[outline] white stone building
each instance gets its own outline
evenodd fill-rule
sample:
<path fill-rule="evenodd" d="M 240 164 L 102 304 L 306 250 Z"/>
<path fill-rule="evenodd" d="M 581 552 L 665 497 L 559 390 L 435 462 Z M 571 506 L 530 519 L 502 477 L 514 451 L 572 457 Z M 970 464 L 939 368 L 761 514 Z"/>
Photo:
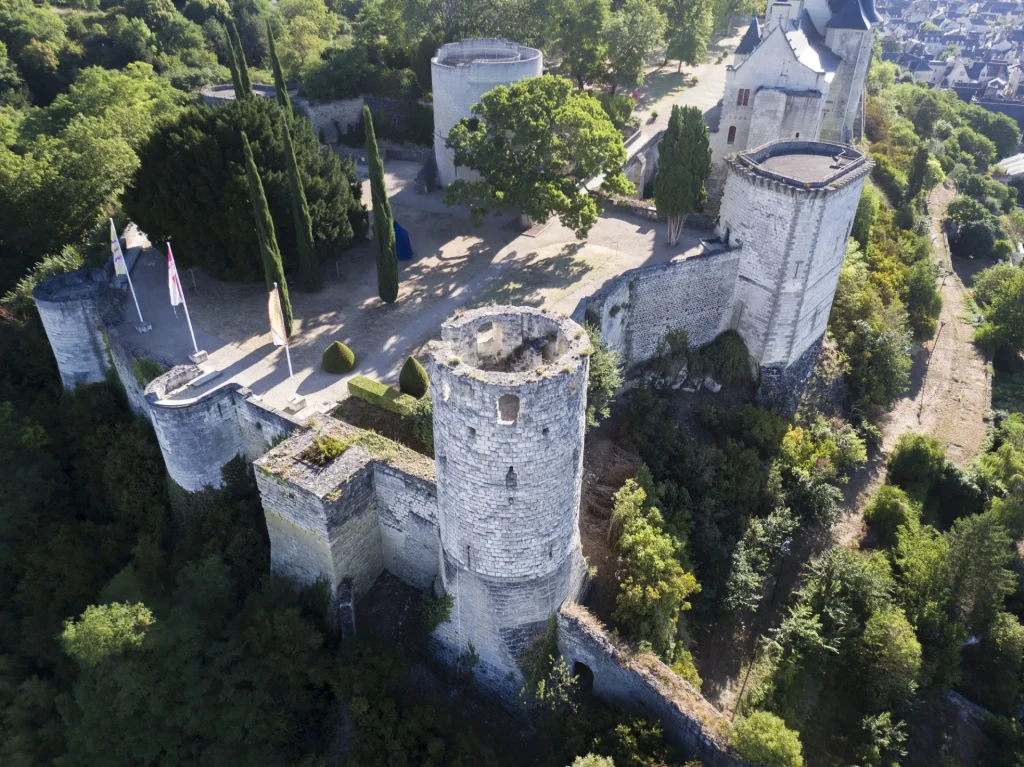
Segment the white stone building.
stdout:
<path fill-rule="evenodd" d="M 871 57 L 873 25 L 880 21 L 872 0 L 792 0 L 788 2 L 770 2 L 764 22 L 754 18 L 736 51 L 734 63 L 728 67 L 722 104 L 709 116 L 712 149 L 719 183 L 724 179 L 723 160 L 728 153 L 744 151 L 778 139 L 815 139 L 852 144 L 859 138 L 865 79 Z"/>
<path fill-rule="evenodd" d="M 524 79 L 541 75 L 543 70 L 543 54 L 538 50 L 500 39 L 468 39 L 442 46 L 431 60 L 431 70 L 435 126 L 434 147 L 439 183 L 444 187 L 458 178 L 476 178 L 475 172 L 454 166 L 454 152 L 445 146 L 449 131 L 463 118 L 472 116 L 471 109 L 485 93 L 500 85 L 507 86 Z"/>

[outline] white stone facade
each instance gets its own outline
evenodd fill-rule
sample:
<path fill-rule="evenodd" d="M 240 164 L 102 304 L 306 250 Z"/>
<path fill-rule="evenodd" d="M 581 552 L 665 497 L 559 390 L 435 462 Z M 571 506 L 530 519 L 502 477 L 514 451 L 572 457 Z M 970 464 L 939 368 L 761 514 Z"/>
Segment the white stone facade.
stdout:
<path fill-rule="evenodd" d="M 712 192 L 720 191 L 725 176 L 724 159 L 729 153 L 744 151 L 778 139 L 819 139 L 843 143 L 855 143 L 873 37 L 872 26 L 878 20 L 872 0 L 796 0 L 792 2 L 770 2 L 763 23 L 755 20 L 737 48 L 734 63 L 727 68 L 725 89 L 720 107 L 711 123 L 714 165 Z"/>
<path fill-rule="evenodd" d="M 510 85 L 524 79 L 541 75 L 543 70 L 543 56 L 540 51 L 501 39 L 468 39 L 442 46 L 431 60 L 431 68 L 435 126 L 434 147 L 439 183 L 444 187 L 458 178 L 471 179 L 477 177 L 471 170 L 454 166 L 454 154 L 445 144 L 449 131 L 463 118 L 472 116 L 471 109 L 485 93 L 500 85 Z"/>
<path fill-rule="evenodd" d="M 105 379 L 112 363 L 107 351 L 102 314 L 104 301 L 109 302 L 107 283 L 101 269 L 77 271 L 53 277 L 39 284 L 32 292 L 46 334 L 57 361 L 62 383 L 66 389 L 73 389 L 79 384 L 99 383 Z"/>
<path fill-rule="evenodd" d="M 520 677 L 516 657 L 563 601 L 579 598 L 587 580 L 579 534 L 579 515 L 590 342 L 584 330 L 569 319 L 539 310 L 520 307 L 488 307 L 464 314 L 442 326 L 442 340 L 432 352 L 430 370 L 444 590 L 454 596 L 453 620 L 440 628 L 443 642 L 464 652 L 471 644 L 499 693 L 515 695 Z"/>

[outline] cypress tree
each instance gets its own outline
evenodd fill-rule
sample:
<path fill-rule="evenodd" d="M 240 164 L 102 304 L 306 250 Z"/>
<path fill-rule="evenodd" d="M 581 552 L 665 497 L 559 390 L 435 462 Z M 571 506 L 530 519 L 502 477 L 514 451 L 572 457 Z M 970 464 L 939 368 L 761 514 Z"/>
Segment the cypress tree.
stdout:
<path fill-rule="evenodd" d="M 236 99 L 240 99 L 244 98 L 242 86 L 234 47 L 229 34 L 227 47 L 228 63 Z"/>
<path fill-rule="evenodd" d="M 705 183 L 712 166 L 712 157 L 707 126 L 699 109 L 695 107 L 681 107 L 677 105 L 672 108 L 669 125 L 659 144 L 659 162 L 654 184 L 654 194 L 658 213 L 668 217 L 668 245 L 677 245 L 686 214 L 699 209 L 707 199 Z"/>
<path fill-rule="evenodd" d="M 287 113 L 282 118 L 284 145 L 291 204 L 296 232 L 299 266 L 299 280 L 303 289 L 312 291 L 320 288 L 322 283 L 318 260 L 314 249 L 311 218 L 293 147 Z"/>
<path fill-rule="evenodd" d="M 274 79 L 277 102 L 290 113 L 291 109 L 290 97 L 287 91 L 279 59 L 277 54 L 275 41 L 269 20 L 266 25 L 267 29 L 270 59 Z"/>
<path fill-rule="evenodd" d="M 246 171 L 258 240 L 261 253 L 268 293 L 277 282 L 287 332 L 290 337 L 292 330 L 292 311 L 280 253 L 277 243 L 273 221 L 247 136 L 243 130 L 241 134 L 246 164 Z"/>
<path fill-rule="evenodd" d="M 364 105 L 363 112 L 371 189 L 371 196 L 373 212 L 373 236 L 376 259 L 379 296 L 385 303 L 392 303 L 397 299 L 399 279 L 395 238 L 392 214 L 386 191 L 383 167 L 378 148 L 371 114 L 368 106 Z"/>
<path fill-rule="evenodd" d="M 236 27 L 233 21 L 228 24 L 229 43 L 233 48 L 241 86 L 241 95 L 236 90 L 236 99 L 248 99 L 253 97 L 252 86 L 250 81 L 246 59 Z"/>

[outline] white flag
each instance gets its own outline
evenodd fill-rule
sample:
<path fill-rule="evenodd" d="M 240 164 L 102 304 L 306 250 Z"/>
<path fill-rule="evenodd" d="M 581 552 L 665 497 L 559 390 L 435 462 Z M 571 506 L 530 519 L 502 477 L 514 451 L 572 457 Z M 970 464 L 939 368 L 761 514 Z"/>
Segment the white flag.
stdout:
<path fill-rule="evenodd" d="M 110 243 L 115 273 L 119 275 L 128 275 L 128 272 L 119 240 L 113 220 L 110 218 Z"/>
<path fill-rule="evenodd" d="M 273 289 L 269 292 L 268 305 L 269 320 L 273 343 L 277 346 L 288 346 L 288 339 L 284 317 L 277 285 L 275 282 Z"/>
<path fill-rule="evenodd" d="M 183 292 L 169 242 L 167 246 L 168 266 L 168 274 L 170 301 L 172 306 L 181 305 L 185 303 Z"/>

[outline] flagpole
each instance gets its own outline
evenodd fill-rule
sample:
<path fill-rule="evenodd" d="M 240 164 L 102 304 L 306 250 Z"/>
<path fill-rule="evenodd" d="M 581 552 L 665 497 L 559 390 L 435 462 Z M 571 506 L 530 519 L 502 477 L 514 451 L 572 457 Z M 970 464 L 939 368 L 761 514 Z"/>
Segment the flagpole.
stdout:
<path fill-rule="evenodd" d="M 198 347 L 195 336 L 190 317 L 183 291 L 181 293 L 182 303 L 194 348 L 195 354 L 199 353 Z"/>
<path fill-rule="evenodd" d="M 170 239 L 167 243 L 169 259 L 169 263 L 173 265 L 173 271 L 174 283 L 177 289 L 178 297 L 180 297 L 185 313 L 186 319 L 194 349 L 195 355 L 199 355 L 199 351 L 186 302 L 183 289 L 180 283 L 180 278 L 173 260 L 171 253 Z M 174 308 L 173 297 L 172 293 L 172 309 Z"/>
<path fill-rule="evenodd" d="M 127 261 L 122 251 L 121 256 L 124 266 L 126 279 L 135 305 L 140 322 L 140 326 L 144 326 L 145 324 L 130 275 L 130 271 L 128 268 Z M 116 239 L 118 237 L 115 224 L 110 217 L 111 232 Z M 120 244 L 118 243 L 118 250 L 121 251 Z"/>
<path fill-rule="evenodd" d="M 284 347 L 286 351 L 286 356 L 289 372 L 289 378 L 294 384 L 294 375 L 290 356 L 289 341 L 287 334 L 284 338 Z M 279 295 L 278 284 L 275 280 L 274 284 L 274 292 Z"/>

